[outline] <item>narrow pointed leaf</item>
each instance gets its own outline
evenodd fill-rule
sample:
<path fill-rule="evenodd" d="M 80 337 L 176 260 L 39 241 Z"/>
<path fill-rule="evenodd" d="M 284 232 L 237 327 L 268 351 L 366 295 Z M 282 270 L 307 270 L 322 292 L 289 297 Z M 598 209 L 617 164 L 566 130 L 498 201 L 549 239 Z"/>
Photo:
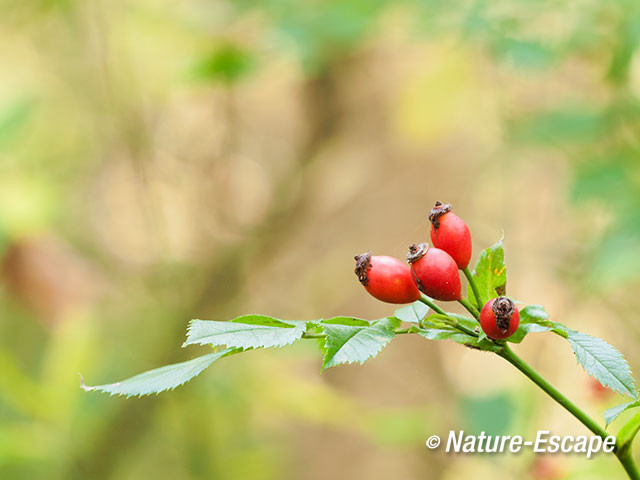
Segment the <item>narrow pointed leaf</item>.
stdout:
<path fill-rule="evenodd" d="M 605 411 L 603 415 L 606 423 L 607 427 L 615 420 L 624 412 L 632 408 L 640 406 L 640 402 L 636 401 L 631 401 L 613 407 Z"/>
<path fill-rule="evenodd" d="M 396 318 L 385 318 L 372 323 L 368 326 L 331 324 L 323 324 L 322 328 L 326 336 L 322 349 L 324 353 L 323 370 L 340 364 L 357 362 L 362 363 L 378 354 L 381 350 L 395 335 L 394 329 L 401 323 Z"/>
<path fill-rule="evenodd" d="M 218 346 L 223 345 L 240 348 L 279 347 L 291 344 L 301 338 L 307 326 L 307 322 L 301 321 L 285 321 L 262 315 L 247 315 L 228 321 L 192 320 L 189 325 L 187 339 L 183 346 L 194 344 Z"/>
<path fill-rule="evenodd" d="M 320 322 L 323 324 L 332 324 L 352 326 L 370 326 L 371 322 L 361 319 L 353 317 L 339 316 L 341 317 L 334 317 L 329 319 L 325 319 Z"/>
<path fill-rule="evenodd" d="M 185 383 L 199 374 L 217 360 L 233 353 L 240 351 L 239 349 L 227 349 L 201 356 L 185 362 L 174 364 L 151 370 L 122 381 L 110 384 L 91 386 L 81 385 L 85 391 L 99 391 L 115 395 L 123 395 L 127 397 L 147 395 L 173 389 Z"/>

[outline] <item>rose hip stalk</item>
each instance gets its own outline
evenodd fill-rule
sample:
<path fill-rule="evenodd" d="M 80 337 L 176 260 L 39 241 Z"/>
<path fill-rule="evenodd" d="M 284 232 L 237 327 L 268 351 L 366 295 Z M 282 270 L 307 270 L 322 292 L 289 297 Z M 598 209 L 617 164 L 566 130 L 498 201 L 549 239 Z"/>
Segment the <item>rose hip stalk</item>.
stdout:
<path fill-rule="evenodd" d="M 505 339 L 511 336 L 518 328 L 520 321 L 520 317 L 519 312 L 513 301 L 506 297 L 498 297 L 487 302 L 480 314 L 480 322 L 482 329 L 489 338 L 496 339 Z"/>
<path fill-rule="evenodd" d="M 387 256 L 372 256 L 371 252 L 368 252 L 355 256 L 356 264 L 355 272 L 359 280 L 368 292 L 374 297 L 384 302 L 398 304 L 411 303 L 419 299 L 421 295 L 415 284 L 409 267 L 399 259 Z"/>
<path fill-rule="evenodd" d="M 429 247 L 424 243 L 419 244 L 414 244 L 409 247 L 409 251 L 407 259 L 410 264 L 418 289 L 428 296 L 441 301 L 453 301 L 461 299 L 461 284 L 457 266 L 452 257 L 446 252 L 437 248 Z"/>

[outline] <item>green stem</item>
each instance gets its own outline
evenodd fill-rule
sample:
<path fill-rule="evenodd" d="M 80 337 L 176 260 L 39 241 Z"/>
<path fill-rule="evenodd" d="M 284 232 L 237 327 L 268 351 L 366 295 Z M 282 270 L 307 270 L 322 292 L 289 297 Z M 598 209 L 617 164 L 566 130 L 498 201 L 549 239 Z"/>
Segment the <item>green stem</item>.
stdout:
<path fill-rule="evenodd" d="M 505 344 L 503 348 L 498 354 L 513 365 L 568 411 L 592 432 L 605 440 L 610 436 L 605 430 L 582 410 L 566 397 L 523 360 L 519 357 Z M 640 473 L 632 458 L 630 445 L 616 445 L 614 452 L 616 456 L 631 480 L 640 480 Z"/>
<path fill-rule="evenodd" d="M 622 427 L 618 433 L 616 440 L 616 455 L 631 479 L 640 479 L 640 475 L 631 455 L 631 449 L 633 440 L 640 429 L 640 414 L 636 414 L 634 418 Z"/>
<path fill-rule="evenodd" d="M 466 334 L 476 338 L 479 336 L 478 333 L 459 323 L 457 319 L 454 318 L 447 315 L 437 314 L 433 314 L 429 317 L 434 317 L 442 320 L 449 325 L 457 329 Z"/>
<path fill-rule="evenodd" d="M 609 435 L 605 430 L 565 396 L 545 379 L 523 360 L 519 357 L 505 344 L 503 348 L 498 354 L 513 365 L 573 415 L 591 431 L 605 440 Z"/>
<path fill-rule="evenodd" d="M 631 480 L 640 480 L 640 473 L 631 455 L 630 450 L 626 450 L 622 455 L 616 452 L 616 456 L 622 465 L 626 472 L 628 476 Z"/>
<path fill-rule="evenodd" d="M 420 301 L 428 306 L 433 310 L 439 314 L 443 315 L 447 315 L 445 311 L 435 304 L 432 299 L 424 294 L 421 293 Z"/>
<path fill-rule="evenodd" d="M 467 266 L 462 271 L 467 279 L 468 283 L 472 290 L 475 298 L 475 302 L 478 309 L 482 309 L 482 305 L 480 305 L 481 299 L 475 280 L 471 272 Z"/>
<path fill-rule="evenodd" d="M 477 309 L 466 299 L 464 297 L 457 301 L 470 313 L 478 320 L 479 320 L 479 313 Z"/>

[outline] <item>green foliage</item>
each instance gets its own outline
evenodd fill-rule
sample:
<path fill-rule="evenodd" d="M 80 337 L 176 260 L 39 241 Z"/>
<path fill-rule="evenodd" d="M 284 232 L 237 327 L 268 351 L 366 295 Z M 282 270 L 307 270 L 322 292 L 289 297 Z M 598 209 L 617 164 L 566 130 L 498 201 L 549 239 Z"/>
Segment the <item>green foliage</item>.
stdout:
<path fill-rule="evenodd" d="M 597 379 L 602 385 L 637 400 L 638 396 L 629 366 L 621 353 L 602 339 L 569 329 L 565 329 L 568 340 L 575 354 L 578 361 L 590 375 Z"/>
<path fill-rule="evenodd" d="M 504 252 L 501 238 L 497 243 L 481 252 L 478 259 L 474 270 L 472 274 L 478 289 L 479 294 L 481 297 L 477 303 L 473 292 L 470 288 L 468 293 L 469 301 L 473 304 L 485 305 L 491 299 L 506 293 L 506 267 L 504 263 Z"/>
<path fill-rule="evenodd" d="M 430 340 L 450 340 L 463 345 L 474 346 L 477 339 L 451 327 L 431 325 L 427 325 L 428 328 L 422 328 L 418 330 L 418 334 Z"/>
<path fill-rule="evenodd" d="M 398 309 L 394 313 L 394 317 L 404 322 L 413 323 L 419 323 L 425 318 L 429 311 L 429 307 L 425 304 L 419 300 L 411 304 Z"/>
<path fill-rule="evenodd" d="M 322 324 L 331 324 L 351 326 L 362 327 L 366 327 L 370 325 L 370 322 L 366 320 L 352 317 L 344 316 L 337 317 L 321 320 Z"/>
<path fill-rule="evenodd" d="M 438 314 L 433 314 L 423 321 L 420 328 L 414 326 L 412 331 L 430 340 L 449 340 L 471 348 L 482 350 L 495 352 L 499 350 L 499 345 L 489 339 L 480 330 L 476 321 L 467 317 L 456 314 L 450 313 L 445 316 Z"/>
<path fill-rule="evenodd" d="M 549 316 L 542 305 L 529 305 L 520 310 L 520 324 L 516 332 L 512 336 L 508 338 L 508 341 L 514 343 L 520 343 L 528 333 L 543 332 L 553 330 L 554 327 L 553 322 L 547 322 Z"/>
<path fill-rule="evenodd" d="M 195 344 L 204 345 L 236 347 L 242 349 L 266 347 L 281 347 L 292 343 L 301 338 L 306 328 L 306 322 L 285 321 L 262 315 L 246 315 L 227 322 L 220 321 L 192 320 L 189 325 L 187 339 L 183 346 Z"/>
<path fill-rule="evenodd" d="M 289 321 L 263 315 L 245 315 L 226 322 L 217 321 L 193 320 L 189 325 L 187 339 L 183 346 L 195 344 L 227 347 L 227 349 L 186 362 L 150 371 L 121 382 L 93 387 L 85 387 L 86 390 L 98 390 L 112 394 L 145 395 L 175 388 L 198 374 L 222 356 L 249 349 L 286 346 L 304 337 L 320 339 L 320 347 L 324 356 L 322 369 L 353 362 L 363 363 L 378 354 L 398 333 L 416 333 L 429 340 L 449 340 L 471 348 L 503 354 L 503 344 L 490 339 L 480 332 L 474 320 L 458 314 L 434 314 L 427 316 L 429 308 L 419 301 L 396 310 L 393 316 L 370 322 L 366 320 L 345 316 L 313 321 Z M 604 386 L 638 400 L 633 377 L 626 361 L 620 352 L 603 340 L 572 330 L 559 323 L 550 321 L 548 314 L 541 305 L 529 305 L 520 310 L 521 323 L 517 331 L 508 341 L 519 344 L 528 333 L 551 331 L 568 340 L 580 365 Z M 481 303 L 504 293 L 506 282 L 506 269 L 501 241 L 480 253 L 473 276 L 482 297 Z M 607 411 L 605 415 L 608 424 L 622 412 L 636 405 L 632 402 Z M 413 325 L 408 329 L 397 331 L 403 321 Z"/>
<path fill-rule="evenodd" d="M 579 363 L 589 374 L 599 381 L 602 385 L 634 399 L 638 398 L 630 368 L 623 355 L 612 346 L 603 340 L 571 329 L 557 322 L 550 321 L 548 314 L 541 305 L 530 305 L 520 310 L 521 323 L 515 334 L 507 340 L 514 343 L 520 343 L 528 333 L 551 331 L 568 340 Z"/>
<path fill-rule="evenodd" d="M 354 326 L 322 323 L 322 330 L 326 336 L 322 347 L 324 358 L 322 366 L 323 370 L 340 364 L 358 362 L 362 364 L 370 358 L 376 356 L 385 345 L 394 338 L 395 334 L 394 330 L 401 322 L 395 318 L 391 317 L 378 320 L 366 326 Z"/>
<path fill-rule="evenodd" d="M 640 401 L 630 401 L 613 407 L 605 411 L 603 415 L 607 427 L 615 420 L 624 412 L 630 409 L 640 406 Z"/>
<path fill-rule="evenodd" d="M 123 395 L 127 397 L 148 395 L 174 389 L 198 375 L 218 359 L 240 351 L 239 349 L 230 348 L 212 353 L 184 362 L 166 366 L 151 370 L 122 381 L 104 385 L 92 386 L 81 385 L 85 391 L 100 391 L 114 395 Z"/>

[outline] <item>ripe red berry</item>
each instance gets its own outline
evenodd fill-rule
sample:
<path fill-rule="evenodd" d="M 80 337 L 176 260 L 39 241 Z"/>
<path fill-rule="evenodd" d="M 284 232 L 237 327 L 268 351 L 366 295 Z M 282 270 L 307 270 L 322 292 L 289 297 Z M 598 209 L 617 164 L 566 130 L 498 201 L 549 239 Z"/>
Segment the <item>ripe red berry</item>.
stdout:
<path fill-rule="evenodd" d="M 506 297 L 498 297 L 486 303 L 480 314 L 480 322 L 482 329 L 489 338 L 496 339 L 505 339 L 511 336 L 518 328 L 520 321 L 520 317 L 519 312 L 513 301 Z"/>
<path fill-rule="evenodd" d="M 410 303 L 420 299 L 420 293 L 415 284 L 409 267 L 403 261 L 387 256 L 372 256 L 371 251 L 355 256 L 356 264 L 355 272 L 365 289 L 374 297 L 384 302 L 399 304 Z"/>
<path fill-rule="evenodd" d="M 411 266 L 415 281 L 418 289 L 434 299 L 445 301 L 459 300 L 461 297 L 461 284 L 457 266 L 452 257 L 446 252 L 440 249 L 432 247 L 430 248 L 424 243 L 419 244 L 414 244 L 409 247 L 409 251 L 407 259 Z"/>
<path fill-rule="evenodd" d="M 429 218 L 431 225 L 431 229 L 430 234 L 433 246 L 447 252 L 455 261 L 459 269 L 463 269 L 468 266 L 471 256 L 472 250 L 471 235 L 466 223 L 453 213 L 451 211 L 452 208 L 450 204 L 443 204 L 440 202 L 436 202 L 434 208 L 430 211 Z"/>

